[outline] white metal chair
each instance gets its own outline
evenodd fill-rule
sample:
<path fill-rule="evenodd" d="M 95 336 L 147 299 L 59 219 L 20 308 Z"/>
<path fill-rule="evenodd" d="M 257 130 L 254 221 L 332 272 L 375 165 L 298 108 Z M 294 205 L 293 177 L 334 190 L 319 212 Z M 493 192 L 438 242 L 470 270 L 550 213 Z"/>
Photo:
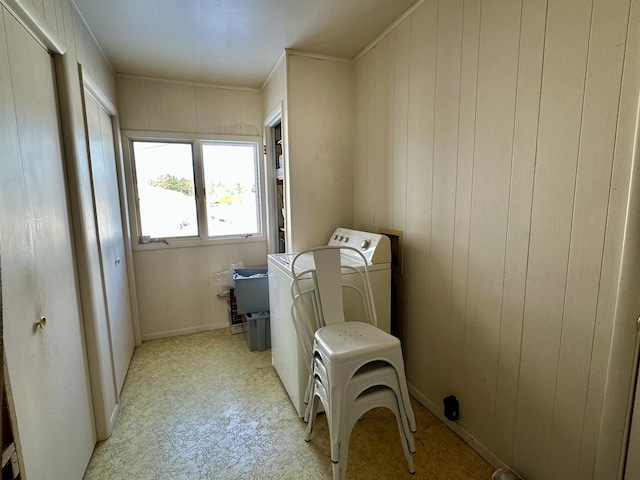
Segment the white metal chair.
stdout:
<path fill-rule="evenodd" d="M 292 287 L 292 316 L 303 350 L 307 356 L 310 374 L 306 398 L 308 404 L 304 419 L 309 422 L 305 440 L 310 439 L 320 400 L 327 415 L 331 441 L 331 457 L 334 464 L 334 479 L 343 478 L 346 471 L 346 460 L 350 433 L 356 418 L 375 406 L 385 406 L 396 413 L 402 442 L 409 469 L 413 473 L 413 460 L 410 453 L 416 451 L 412 433 L 415 429 L 415 418 L 411 407 L 405 378 L 402 353 L 398 339 L 378 329 L 366 260 L 358 250 L 348 247 L 328 246 L 304 251 L 295 256 L 291 264 L 293 280 Z M 345 316 L 343 288 L 355 290 L 362 299 L 364 308 L 364 321 L 345 322 Z M 351 259 L 359 259 L 358 264 L 341 262 L 341 252 L 347 250 Z M 354 274 L 359 281 L 343 285 L 344 272 Z M 298 261 L 305 256 L 307 260 L 306 268 L 297 268 Z M 313 256 L 313 262 L 309 262 L 309 255 Z"/>

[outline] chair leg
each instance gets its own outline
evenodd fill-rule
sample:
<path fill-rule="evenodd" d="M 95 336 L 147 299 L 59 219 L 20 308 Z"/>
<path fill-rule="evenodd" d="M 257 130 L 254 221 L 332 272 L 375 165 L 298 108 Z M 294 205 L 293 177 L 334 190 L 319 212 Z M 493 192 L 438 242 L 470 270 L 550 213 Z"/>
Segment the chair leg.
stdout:
<path fill-rule="evenodd" d="M 343 480 L 344 478 L 341 474 L 340 463 L 338 462 L 333 462 L 332 460 L 332 470 L 333 480 Z"/>
<path fill-rule="evenodd" d="M 308 442 L 311 440 L 311 436 L 315 423 L 316 418 L 317 416 L 317 412 L 319 397 L 314 394 L 311 399 L 309 403 L 309 415 L 307 423 L 307 426 L 305 434 L 305 441 Z"/>
<path fill-rule="evenodd" d="M 399 412 L 393 412 L 396 414 L 396 418 L 401 441 L 408 467 L 408 471 L 412 474 L 416 473 L 415 472 L 414 463 L 412 453 L 409 448 L 409 442 L 406 435 L 403 430 L 403 426 L 401 420 Z M 411 439 L 413 442 L 413 437 L 411 433 L 408 434 L 411 435 Z M 402 406 L 398 404 L 398 408 L 402 408 Z"/>
<path fill-rule="evenodd" d="M 309 421 L 311 398 L 313 394 L 314 374 L 310 373 L 305 392 L 304 403 L 306 404 L 304 416 L 304 421 L 307 422 Z M 312 366 L 309 372 L 313 372 L 313 364 Z"/>
<path fill-rule="evenodd" d="M 365 397 L 359 398 L 353 405 L 354 410 L 344 417 L 345 422 L 341 426 L 339 433 L 339 456 L 338 461 L 334 463 L 334 480 L 336 465 L 340 473 L 340 479 L 344 480 L 346 476 L 348 457 L 349 442 L 352 430 L 360 417 L 370 410 L 377 407 L 385 407 L 392 411 L 395 415 L 400 439 L 407 464 L 408 470 L 411 474 L 415 473 L 414 463 L 412 453 L 409 448 L 410 443 L 413 439 L 411 432 L 405 430 L 403 423 L 403 414 L 401 410 L 403 407 L 401 399 L 397 397 L 392 388 L 388 390 L 372 394 L 365 394 Z"/>

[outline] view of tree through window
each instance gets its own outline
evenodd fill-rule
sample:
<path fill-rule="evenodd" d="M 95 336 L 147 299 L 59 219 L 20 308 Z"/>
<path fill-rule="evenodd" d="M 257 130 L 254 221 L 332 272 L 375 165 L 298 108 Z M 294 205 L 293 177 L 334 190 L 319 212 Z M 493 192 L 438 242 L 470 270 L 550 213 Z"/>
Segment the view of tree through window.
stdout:
<path fill-rule="evenodd" d="M 195 196 L 192 145 L 181 143 L 163 143 L 140 141 L 133 141 L 138 196 L 141 234 L 160 238 L 198 236 L 196 201 Z"/>

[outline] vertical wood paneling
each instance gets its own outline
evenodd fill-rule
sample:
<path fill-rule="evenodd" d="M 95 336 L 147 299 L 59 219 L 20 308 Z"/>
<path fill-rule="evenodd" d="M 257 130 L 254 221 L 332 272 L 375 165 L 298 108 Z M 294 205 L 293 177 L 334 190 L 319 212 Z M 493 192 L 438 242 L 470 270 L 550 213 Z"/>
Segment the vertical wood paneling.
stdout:
<path fill-rule="evenodd" d="M 315 218 L 317 222 L 317 244 L 325 243 L 329 236 L 338 225 L 351 225 L 352 209 L 350 174 L 353 165 L 349 155 L 351 139 L 344 110 L 350 103 L 348 96 L 350 85 L 349 65 L 336 62 L 322 61 L 317 73 L 316 96 L 318 121 L 316 130 L 317 142 L 317 168 L 316 173 L 318 193 Z"/>
<path fill-rule="evenodd" d="M 290 121 L 289 158 L 291 194 L 295 201 L 291 203 L 292 227 L 292 239 L 294 243 L 294 250 L 315 246 L 315 219 L 306 213 L 316 214 L 317 185 L 313 177 L 316 171 L 317 137 L 316 138 L 317 106 L 315 101 L 316 95 L 316 70 L 312 59 L 298 56 L 289 56 L 288 62 L 289 92 L 289 117 Z"/>
<path fill-rule="evenodd" d="M 46 35 L 54 39 L 54 43 L 63 48 L 67 45 L 65 34 L 65 27 L 63 19 L 63 8 L 62 4 L 69 0 L 14 0 L 29 14 L 27 15 L 33 17 L 46 33 Z"/>
<path fill-rule="evenodd" d="M 374 54 L 372 50 L 361 58 L 355 67 L 355 72 L 357 88 L 355 93 L 356 97 L 355 118 L 355 160 L 353 172 L 354 179 L 353 194 L 354 228 L 365 230 L 367 225 L 373 224 L 370 198 L 373 196 L 373 190 L 370 180 L 373 174 L 368 166 L 373 150 L 372 134 L 374 121 L 373 110 L 374 101 L 373 96 L 373 77 Z"/>
<path fill-rule="evenodd" d="M 599 423 L 599 419 L 585 417 L 585 407 L 587 399 L 596 316 L 597 300 L 601 274 L 604 240 L 612 166 L 623 54 L 625 35 L 625 20 L 628 14 L 628 2 L 596 0 L 593 8 L 579 150 L 578 164 L 562 332 L 552 430 L 550 469 L 567 479 L 579 479 L 578 464 L 582 452 L 583 423 Z"/>
<path fill-rule="evenodd" d="M 439 233 L 431 237 L 429 308 L 431 312 L 431 335 L 439 340 L 433 344 L 434 361 L 445 369 L 444 375 L 439 376 L 433 387 L 436 391 L 454 393 L 451 368 L 448 358 L 451 339 L 449 333 L 451 315 L 452 275 L 457 165 L 458 150 L 457 145 L 459 118 L 461 53 L 463 6 L 462 0 L 439 3 L 437 19 L 435 99 L 433 153 L 433 177 L 439 180 L 432 185 L 431 230 Z"/>
<path fill-rule="evenodd" d="M 222 134 L 226 134 L 225 122 L 224 97 L 223 92 L 219 89 L 197 86 L 195 89 L 196 119 L 198 127 L 198 133 Z"/>
<path fill-rule="evenodd" d="M 352 67 L 338 60 L 313 58 L 302 55 L 288 54 L 287 60 L 289 89 L 288 96 L 289 152 L 288 164 L 290 177 L 292 229 L 291 238 L 293 251 L 326 243 L 329 236 L 342 221 L 351 226 L 353 204 L 352 200 L 351 173 L 353 167 L 351 127 L 346 125 L 352 123 Z"/>
<path fill-rule="evenodd" d="M 135 252 L 135 267 L 142 336 L 144 340 L 170 335 L 175 335 L 222 327 L 228 324 L 228 310 L 225 301 L 217 298 L 218 291 L 213 278 L 213 273 L 230 268 L 232 263 L 243 262 L 245 266 L 265 266 L 266 242 L 239 245 L 227 244 L 204 249 L 200 247 Z"/>
<path fill-rule="evenodd" d="M 237 90 L 144 79 L 132 77 L 119 77 L 117 84 L 121 117 L 121 128 L 126 129 L 193 133 L 261 136 L 262 110 L 262 96 L 260 92 L 248 90 Z"/>
<path fill-rule="evenodd" d="M 340 193 L 339 197 L 347 207 L 340 211 L 341 216 L 340 225 L 353 225 L 353 197 L 354 143 L 354 110 L 355 106 L 354 93 L 354 79 L 353 66 L 350 64 L 338 64 L 339 70 L 338 76 L 341 87 L 338 91 L 334 93 L 336 104 L 341 106 L 337 126 L 340 149 L 339 155 L 341 158 L 340 176 L 342 180 Z"/>
<path fill-rule="evenodd" d="M 212 292 L 210 275 L 221 268 L 229 268 L 231 264 L 241 261 L 248 265 L 250 261 L 256 266 L 266 264 L 266 240 L 236 251 L 232 245 L 134 252 L 134 258 L 141 330 L 144 340 L 168 335 L 188 333 L 227 325 L 228 313 L 224 301 L 219 301 Z M 138 130 L 214 134 L 259 134 L 262 121 L 262 94 L 256 91 L 238 90 L 127 77 L 119 77 L 118 84 L 120 123 L 124 130 Z M 202 254 L 215 259 L 216 269 L 210 269 L 211 262 L 204 264 L 199 259 Z"/>
<path fill-rule="evenodd" d="M 77 60 L 83 67 L 93 78 L 97 78 L 96 73 L 96 66 L 93 41 L 92 37 L 87 30 L 76 9 L 73 9 L 73 23 L 74 37 L 76 45 Z"/>
<path fill-rule="evenodd" d="M 241 116 L 242 122 L 241 135 L 246 136 L 262 136 L 262 122 L 263 118 L 262 113 L 262 94 L 257 91 L 249 91 L 245 92 L 241 92 Z"/>
<path fill-rule="evenodd" d="M 73 12 L 74 8 L 69 0 L 60 0 L 62 11 L 62 21 L 64 25 L 65 39 L 65 43 L 68 49 L 66 54 L 71 56 L 73 58 L 77 57 L 74 34 L 74 14 Z"/>
<path fill-rule="evenodd" d="M 117 81 L 118 99 L 120 118 L 120 125 L 123 130 L 131 129 L 146 130 L 150 130 L 148 105 L 146 99 L 146 81 L 139 79 L 126 78 L 120 77 Z"/>
<path fill-rule="evenodd" d="M 264 109 L 261 119 L 267 118 L 274 110 L 286 101 L 286 83 L 285 54 L 279 60 L 269 77 L 268 81 L 264 87 L 262 92 Z M 285 110 L 283 107 L 283 117 L 285 114 Z"/>
<path fill-rule="evenodd" d="M 454 378 L 459 378 L 463 375 L 466 314 L 467 281 L 469 258 L 469 234 L 471 218 L 471 202 L 474 159 L 477 91 L 477 80 L 481 0 L 464 0 L 461 28 L 459 97 L 458 132 L 457 139 L 453 140 L 457 147 L 457 168 L 455 192 L 455 208 L 451 288 L 451 317 L 449 329 L 449 363 L 450 367 L 449 374 Z"/>
<path fill-rule="evenodd" d="M 30 0 L 30 3 L 39 16 L 44 19 L 45 17 L 45 0 Z"/>
<path fill-rule="evenodd" d="M 72 28 L 76 50 L 76 60 L 86 68 L 88 72 L 92 72 L 87 58 L 88 56 L 87 51 L 89 47 L 84 40 L 83 31 L 84 33 L 84 26 L 77 12 L 76 8 L 72 8 Z"/>
<path fill-rule="evenodd" d="M 232 135 L 242 135 L 242 97 L 240 92 L 231 90 L 224 96 L 224 106 L 226 125 L 226 133 Z"/>
<path fill-rule="evenodd" d="M 54 13 L 55 11 L 56 29 L 57 33 L 60 39 L 63 39 L 65 45 L 69 45 L 66 41 L 66 34 L 64 16 L 64 9 L 63 4 L 68 2 L 66 0 L 51 0 L 53 4 Z"/>
<path fill-rule="evenodd" d="M 377 217 L 370 207 L 376 194 L 392 203 L 381 208 L 395 217 L 406 212 L 404 264 L 406 311 L 405 359 L 410 383 L 438 412 L 443 394 L 456 393 L 461 401 L 462 417 L 456 428 L 527 478 L 593 478 L 603 405 L 622 235 L 632 139 L 615 137 L 630 0 L 594 0 L 592 21 L 592 2 L 508 2 L 504 0 L 466 0 L 461 3 L 426 1 L 356 63 L 356 164 L 354 168 L 354 223 L 360 228 L 373 228 Z M 390 195 L 376 152 L 386 149 L 388 140 L 393 144 Z M 637 98 L 630 94 L 632 104 L 621 118 L 627 133 L 634 130 Z M 402 88 L 407 74 L 404 48 L 409 48 L 408 98 Z M 399 193 L 401 175 L 406 175 L 406 195 Z M 393 73 L 383 72 L 379 61 L 386 60 Z M 626 90 L 636 92 L 638 85 L 630 80 Z M 408 99 L 405 126 L 402 103 Z M 390 129 L 394 132 L 390 141 L 383 135 Z M 383 88 L 390 77 L 393 89 Z M 408 23 L 410 41 L 404 40 Z M 402 145 L 406 141 L 406 167 Z"/>
<path fill-rule="evenodd" d="M 158 105 L 159 109 L 159 117 L 158 115 L 159 127 L 157 130 L 178 132 L 192 132 L 197 131 L 195 121 L 196 117 L 195 112 L 195 87 L 188 85 L 184 85 L 165 82 L 157 82 L 149 86 L 153 92 L 153 98 L 152 105 Z"/>
<path fill-rule="evenodd" d="M 553 2 L 548 8 L 538 142 L 538 152 L 534 188 L 530 250 L 522 342 L 521 364 L 514 452 L 514 463 L 526 477 L 534 478 L 546 475 L 549 459 L 552 423 L 562 331 L 572 218 L 573 214 L 578 146 L 581 123 L 586 63 L 591 15 L 591 3 Z"/>
<path fill-rule="evenodd" d="M 495 422 L 493 428 L 492 449 L 502 460 L 511 463 L 518 387 L 521 340 L 531 215 L 531 207 L 536 151 L 536 144 L 542 72 L 542 63 L 546 15 L 546 0 L 523 3 L 520 27 L 519 53 L 511 168 L 511 186 L 509 194 L 509 208 L 504 267 L 504 283 L 500 319 L 500 331 L 495 408 Z"/>
<path fill-rule="evenodd" d="M 181 282 L 167 282 L 165 290 L 170 291 L 171 300 L 167 305 L 168 310 L 165 317 L 171 322 L 171 329 L 186 329 L 192 324 L 193 320 L 200 317 L 201 292 L 200 287 L 202 283 L 201 274 L 202 263 L 199 257 L 198 249 L 170 249 L 165 252 L 163 262 L 166 269 L 164 273 L 167 277 L 169 271 L 173 277 L 181 278 Z"/>
<path fill-rule="evenodd" d="M 56 0 L 43 0 L 43 17 L 46 23 L 51 26 L 52 30 L 62 38 L 63 37 L 58 30 L 58 26 L 56 12 Z"/>
<path fill-rule="evenodd" d="M 591 420 L 601 416 L 602 422 L 599 426 L 590 420 L 585 426 L 580 468 L 580 474 L 591 472 L 595 461 L 595 479 L 606 479 L 610 472 L 619 467 L 620 450 L 625 441 L 625 417 L 622 413 L 628 404 L 625 394 L 632 383 L 630 379 L 637 365 L 633 359 L 636 346 L 634 319 L 618 315 L 618 290 L 610 288 L 601 288 L 599 292 L 589 388 L 585 416 Z M 626 207 L 629 200 L 630 178 L 634 174 L 633 183 L 637 178 L 637 159 L 629 163 L 636 149 L 638 108 L 637 103 L 640 87 L 640 9 L 637 1 L 631 1 L 626 29 L 627 35 L 623 69 L 611 184 L 601 279 L 602 285 L 614 285 L 623 280 L 620 262 L 626 227 Z M 606 390 L 598 387 L 606 383 Z M 610 349 L 609 340 L 616 348 Z M 622 302 L 631 302 L 623 297 Z"/>
<path fill-rule="evenodd" d="M 391 177 L 391 217 L 386 224 L 380 226 L 387 226 L 404 231 L 406 224 L 407 153 L 408 145 L 408 119 L 409 97 L 410 52 L 411 26 L 410 19 L 405 19 L 396 29 L 395 47 L 393 107 L 393 128 L 391 141 L 393 150 L 389 163 L 392 170 Z"/>
<path fill-rule="evenodd" d="M 435 1 L 428 0 L 411 15 L 410 67 L 409 92 L 410 103 L 408 112 L 407 183 L 407 224 L 404 249 L 404 269 L 408 319 L 406 331 L 407 372 L 411 382 L 422 392 L 433 393 L 432 381 L 439 373 L 425 365 L 434 365 L 431 348 L 436 340 L 429 334 L 428 309 L 425 293 L 428 289 L 431 225 L 431 194 L 433 170 L 433 133 L 435 94 L 435 52 L 437 29 L 436 17 L 437 5 Z"/>
<path fill-rule="evenodd" d="M 134 99 L 135 102 L 144 105 L 148 112 L 148 125 L 145 129 L 161 131 L 163 130 L 163 88 L 168 90 L 168 86 L 163 82 L 151 82 L 147 81 L 144 83 L 145 87 L 145 94 L 143 97 Z M 180 115 L 180 109 L 175 115 Z M 169 124 L 174 123 L 170 121 Z"/>
<path fill-rule="evenodd" d="M 342 164 L 340 154 L 339 112 L 333 108 L 334 97 L 333 92 L 339 81 L 336 69 L 328 65 L 329 62 L 320 62 L 327 68 L 319 68 L 316 73 L 315 102 L 317 106 L 316 114 L 318 118 L 325 121 L 317 121 L 315 134 L 316 138 L 315 167 L 313 174 L 318 185 L 316 202 L 313 209 L 310 213 L 316 223 L 316 234 L 319 238 L 323 232 L 330 228 L 336 213 L 325 207 L 334 204 L 335 198 L 341 196 L 341 174 L 344 170 Z M 297 126 L 293 125 L 294 131 Z"/>
<path fill-rule="evenodd" d="M 150 335 L 157 332 L 169 331 L 173 329 L 167 319 L 167 307 L 166 302 L 170 301 L 169 292 L 164 287 L 166 281 L 165 276 L 166 268 L 163 261 L 149 261 L 153 258 L 157 260 L 158 255 L 154 256 L 152 252 L 135 252 L 134 257 L 134 264 L 137 296 L 139 300 L 138 304 L 140 323 L 140 329 L 143 340 Z"/>
<path fill-rule="evenodd" d="M 96 70 L 94 75 L 95 81 L 100 87 L 101 89 L 111 102 L 115 105 L 117 104 L 117 99 L 116 80 L 113 74 L 113 72 L 109 64 L 105 58 L 102 51 L 97 44 L 93 43 L 94 55 L 96 67 Z"/>
<path fill-rule="evenodd" d="M 498 1 L 483 1 L 481 15 L 476 118 L 475 152 L 473 176 L 472 211 L 470 231 L 468 283 L 465 334 L 463 401 L 469 417 L 463 424 L 483 438 L 489 437 L 494 419 L 496 385 L 497 381 L 500 317 L 504 276 L 504 263 L 509 199 L 520 19 L 520 4 Z"/>
<path fill-rule="evenodd" d="M 387 224 L 389 217 L 391 182 L 391 147 L 390 137 L 393 130 L 391 102 L 393 98 L 393 77 L 395 41 L 395 35 L 390 34 L 383 39 L 374 51 L 374 115 L 373 148 L 372 157 L 368 163 L 368 167 L 374 172 L 384 172 L 383 175 L 373 175 L 373 190 L 375 195 L 371 197 L 371 206 L 373 214 L 373 223 L 366 229 L 376 231 L 379 226 Z"/>

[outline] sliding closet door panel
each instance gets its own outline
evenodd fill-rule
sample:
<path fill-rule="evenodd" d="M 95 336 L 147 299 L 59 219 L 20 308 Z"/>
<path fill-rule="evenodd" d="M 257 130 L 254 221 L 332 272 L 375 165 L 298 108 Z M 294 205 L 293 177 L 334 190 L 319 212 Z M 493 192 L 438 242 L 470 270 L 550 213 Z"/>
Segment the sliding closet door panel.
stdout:
<path fill-rule="evenodd" d="M 85 107 L 89 138 L 92 179 L 103 273 L 103 279 L 107 299 L 109 326 L 112 352 L 118 395 L 122 388 L 134 349 L 134 339 L 130 297 L 126 263 L 115 158 L 114 141 L 111 119 L 102 107 L 89 94 L 85 92 Z"/>
<path fill-rule="evenodd" d="M 6 40 L 6 51 L 0 50 L 2 104 L 11 96 L 11 102 L 0 110 L 0 124 L 8 142 L 0 159 L 2 175 L 2 209 L 0 227 L 3 237 L 3 278 L 4 338 L 7 365 L 26 479 L 62 479 L 81 478 L 95 444 L 90 395 L 68 210 L 52 59 L 6 11 L 2 11 L 4 31 L 0 36 Z M 46 318 L 45 329 L 34 324 L 42 317 Z"/>

